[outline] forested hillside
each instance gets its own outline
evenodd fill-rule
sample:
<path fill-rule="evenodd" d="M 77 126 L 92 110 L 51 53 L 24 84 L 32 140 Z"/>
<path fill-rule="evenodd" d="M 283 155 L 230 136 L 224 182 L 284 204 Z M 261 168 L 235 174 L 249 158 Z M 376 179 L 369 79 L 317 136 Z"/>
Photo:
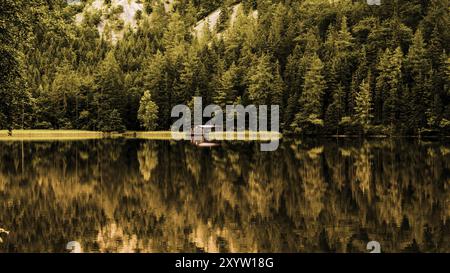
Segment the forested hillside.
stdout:
<path fill-rule="evenodd" d="M 226 1 L 214 0 L 128 1 L 134 8 L 132 21 L 123 16 L 129 9 L 113 0 L 102 0 L 100 9 L 88 9 L 92 1 L 38 0 L 0 0 L 0 129 L 76 129 L 106 131 L 145 130 L 168 130 L 173 121 L 170 117 L 172 106 L 179 104 L 191 105 L 193 96 L 202 96 L 204 104 L 279 104 L 281 112 L 281 125 L 283 132 L 306 134 L 366 134 L 415 135 L 430 131 L 450 135 L 450 0 L 382 0 L 382 6 L 368 6 L 365 0 L 258 0 Z M 215 11 L 218 15 L 217 24 L 211 26 L 203 20 L 202 31 L 198 31 L 198 22 Z"/>

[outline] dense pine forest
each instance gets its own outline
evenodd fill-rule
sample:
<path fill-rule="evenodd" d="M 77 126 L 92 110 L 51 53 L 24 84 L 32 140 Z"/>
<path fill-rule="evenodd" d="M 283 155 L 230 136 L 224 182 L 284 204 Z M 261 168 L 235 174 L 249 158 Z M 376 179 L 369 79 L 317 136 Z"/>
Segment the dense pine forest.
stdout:
<path fill-rule="evenodd" d="M 93 1 L 39 0 L 0 0 L 0 129 L 77 129 L 101 131 L 152 130 L 168 130 L 173 121 L 170 116 L 172 107 L 178 104 L 192 105 L 193 96 L 202 96 L 204 104 L 280 105 L 281 127 L 284 133 L 333 135 L 338 134 L 395 135 L 450 134 L 450 0 L 382 0 L 381 6 L 369 6 L 365 0 L 243 0 L 239 1 L 201 0 L 128 0 L 140 8 L 133 13 L 133 24 L 124 21 L 121 16 L 125 9 L 114 0 L 102 0 L 101 9 L 87 8 Z M 220 13 L 214 25 L 198 22 L 219 9 Z"/>

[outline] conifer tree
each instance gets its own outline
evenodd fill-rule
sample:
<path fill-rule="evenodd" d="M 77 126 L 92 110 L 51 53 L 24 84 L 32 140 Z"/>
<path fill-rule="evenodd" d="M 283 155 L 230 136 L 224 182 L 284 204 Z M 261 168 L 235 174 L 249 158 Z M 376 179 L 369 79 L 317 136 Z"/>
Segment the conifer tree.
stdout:
<path fill-rule="evenodd" d="M 272 89 L 272 84 L 274 77 L 272 71 L 270 59 L 268 55 L 264 54 L 256 60 L 254 66 L 249 70 L 248 81 L 248 96 L 251 102 L 258 105 L 267 104 L 268 99 L 271 95 Z"/>
<path fill-rule="evenodd" d="M 430 111 L 431 104 L 432 100 L 430 91 L 427 84 L 428 83 L 431 71 L 431 62 L 426 57 L 426 47 L 421 30 L 419 28 L 415 34 L 412 45 L 409 50 L 407 58 L 407 67 L 410 79 L 411 98 L 409 105 L 409 120 L 408 124 L 410 129 L 416 132 L 427 125 L 427 121 L 425 113 Z"/>
<path fill-rule="evenodd" d="M 29 11 L 29 3 L 21 0 L 4 0 L 1 2 L 0 19 L 1 22 L 0 27 L 0 97 L 0 129 L 5 129 L 12 130 L 16 119 L 21 117 L 17 114 L 23 111 L 17 111 L 24 103 L 23 98 L 27 97 L 24 82 L 22 70 L 23 64 L 23 59 L 20 51 L 28 46 L 28 40 L 25 38 L 29 29 L 27 18 Z"/>
<path fill-rule="evenodd" d="M 95 76 L 95 84 L 97 88 L 95 96 L 95 100 L 97 105 L 97 130 L 105 131 L 120 130 L 124 128 L 123 118 L 125 98 L 125 93 L 123 83 L 123 76 L 122 71 L 112 51 L 110 51 L 104 60 L 100 63 Z M 113 117 L 114 122 L 110 121 Z"/>
<path fill-rule="evenodd" d="M 300 132 L 304 131 L 302 127 L 310 125 L 317 126 L 323 126 L 322 114 L 323 108 L 323 96 L 326 84 L 323 74 L 324 65 L 319 57 L 315 53 L 312 58 L 312 62 L 306 73 L 305 78 L 304 88 L 299 100 L 300 107 L 300 111 L 297 115 L 293 124 L 294 130 Z"/>
<path fill-rule="evenodd" d="M 302 107 L 302 111 L 308 115 L 308 116 L 312 114 L 318 116 L 316 117 L 321 117 L 323 97 L 322 99 L 325 86 L 325 81 L 322 73 L 324 67 L 322 62 L 318 56 L 314 55 L 312 59 L 312 62 L 305 76 L 305 82 L 303 91 L 300 99 L 300 103 Z"/>
<path fill-rule="evenodd" d="M 299 64 L 303 54 L 299 45 L 297 45 L 287 60 L 287 64 L 284 72 L 284 76 L 286 88 L 284 99 L 286 103 L 285 112 L 284 110 L 283 120 L 285 124 L 291 124 L 298 110 L 298 105 L 299 97 L 301 93 L 303 85 L 304 77 L 305 72 Z"/>
<path fill-rule="evenodd" d="M 377 92 L 378 114 L 384 125 L 388 126 L 392 129 L 397 129 L 400 112 L 401 100 L 402 98 L 401 93 L 402 85 L 401 72 L 403 55 L 399 46 L 393 53 L 388 49 L 383 53 L 377 67 L 379 73 L 376 86 Z"/>
<path fill-rule="evenodd" d="M 368 79 L 363 81 L 360 86 L 359 92 L 356 94 L 355 103 L 355 119 L 358 124 L 362 127 L 364 133 L 367 133 L 368 128 L 371 123 L 372 116 L 371 112 L 372 108 L 372 103 L 370 87 L 370 73 Z"/>
<path fill-rule="evenodd" d="M 285 90 L 285 84 L 283 80 L 281 75 L 280 66 L 277 61 L 277 63 L 273 66 L 272 71 L 274 78 L 272 83 L 272 87 L 271 98 L 270 104 L 275 105 L 279 105 L 281 109 L 284 109 L 284 101 L 283 101 Z"/>
<path fill-rule="evenodd" d="M 337 52 L 346 53 L 352 50 L 353 46 L 353 41 L 354 39 L 348 28 L 347 20 L 347 16 L 343 16 L 341 20 L 341 26 L 337 36 L 336 44 L 336 48 Z"/>
<path fill-rule="evenodd" d="M 226 105 L 230 105 L 234 104 L 238 94 L 239 76 L 239 70 L 237 66 L 233 63 L 228 70 L 227 70 L 221 75 L 216 87 L 215 94 L 213 98 L 214 103 L 224 108 Z"/>
<path fill-rule="evenodd" d="M 341 85 L 339 85 L 333 90 L 332 95 L 332 101 L 329 105 L 325 114 L 325 118 L 324 123 L 330 133 L 335 134 L 339 134 L 339 124 L 344 114 L 344 108 L 343 106 L 344 102 L 343 93 L 343 89 Z"/>

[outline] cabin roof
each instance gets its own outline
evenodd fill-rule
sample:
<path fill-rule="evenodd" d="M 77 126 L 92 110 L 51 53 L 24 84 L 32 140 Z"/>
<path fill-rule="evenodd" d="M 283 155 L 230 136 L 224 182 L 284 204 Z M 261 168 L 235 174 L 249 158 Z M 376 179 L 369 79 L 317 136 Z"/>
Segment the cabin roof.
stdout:
<path fill-rule="evenodd" d="M 197 127 L 195 128 L 210 129 L 214 128 L 217 126 L 211 125 L 198 125 L 194 127 Z"/>

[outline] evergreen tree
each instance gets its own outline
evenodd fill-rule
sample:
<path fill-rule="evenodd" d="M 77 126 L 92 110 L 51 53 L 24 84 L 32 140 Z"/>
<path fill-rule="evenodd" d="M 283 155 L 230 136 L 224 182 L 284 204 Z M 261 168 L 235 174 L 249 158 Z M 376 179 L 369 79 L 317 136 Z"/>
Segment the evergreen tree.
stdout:
<path fill-rule="evenodd" d="M 303 91 L 300 97 L 299 103 L 301 108 L 300 112 L 296 116 L 294 123 L 293 122 L 294 131 L 300 132 L 304 132 L 303 126 L 308 126 L 310 125 L 322 127 L 323 125 L 322 115 L 323 107 L 323 96 L 326 84 L 324 79 L 323 72 L 324 67 L 320 58 L 316 54 L 313 55 L 311 64 L 305 76 L 305 81 Z"/>
<path fill-rule="evenodd" d="M 336 42 L 336 48 L 337 52 L 343 53 L 347 53 L 352 50 L 354 45 L 353 43 L 353 39 L 352 35 L 348 29 L 347 18 L 346 16 L 343 16 L 341 20 L 341 27 L 338 33 Z"/>
<path fill-rule="evenodd" d="M 401 73 L 403 55 L 399 46 L 393 53 L 388 49 L 381 55 L 380 61 L 377 67 L 379 73 L 376 86 L 377 90 L 378 116 L 382 120 L 383 124 L 388 126 L 392 129 L 396 129 L 400 124 L 398 123 L 400 115 L 400 109 L 402 96 L 401 95 L 402 84 Z"/>
<path fill-rule="evenodd" d="M 154 101 L 159 107 L 159 119 L 157 124 L 163 128 L 169 128 L 169 123 L 171 111 L 171 103 L 172 91 L 168 88 L 169 82 L 167 70 L 167 61 L 165 57 L 162 53 L 158 51 L 157 53 L 144 63 L 143 76 L 144 88 L 150 92 Z"/>
<path fill-rule="evenodd" d="M 363 47 L 363 48 L 359 53 L 359 57 L 358 55 L 359 62 L 357 70 L 355 72 L 352 77 L 352 80 L 350 88 L 350 93 L 348 96 L 348 113 L 351 117 L 354 113 L 355 101 L 356 95 L 359 91 L 360 86 L 363 80 L 366 79 L 370 68 L 370 65 L 367 59 L 367 52 L 365 47 Z"/>
<path fill-rule="evenodd" d="M 343 93 L 343 89 L 341 85 L 339 85 L 333 90 L 332 95 L 332 101 L 329 105 L 325 114 L 325 118 L 324 122 L 326 127 L 327 127 L 327 131 L 328 131 L 333 134 L 339 134 L 339 124 L 345 112 L 344 113 L 344 108 L 343 106 L 344 102 Z"/>
<path fill-rule="evenodd" d="M 251 102 L 258 105 L 268 104 L 269 98 L 272 94 L 272 84 L 274 80 L 274 77 L 269 56 L 264 54 L 255 61 L 255 65 L 251 67 L 249 71 L 248 78 L 248 96 Z"/>
<path fill-rule="evenodd" d="M 248 81 L 248 96 L 251 102 L 257 105 L 269 105 L 273 104 L 277 105 L 281 105 L 282 103 L 284 92 L 284 83 L 280 74 L 279 64 L 275 64 L 271 63 L 269 55 L 264 54 L 258 58 L 255 65 L 249 70 Z"/>
<path fill-rule="evenodd" d="M 121 115 L 117 109 L 108 109 L 103 112 L 106 116 L 101 118 L 98 123 L 98 128 L 103 132 L 118 132 L 120 133 L 125 131 L 126 129 L 124 125 L 123 124 L 123 120 L 121 116 Z"/>
<path fill-rule="evenodd" d="M 270 26 L 267 31 L 265 30 L 263 31 L 268 32 L 267 41 L 269 47 L 271 51 L 278 60 L 284 60 L 289 54 L 288 50 L 289 42 L 286 37 L 287 25 L 287 9 L 285 5 L 281 3 L 277 3 L 279 4 L 274 5 L 273 10 L 268 19 L 270 19 Z"/>
<path fill-rule="evenodd" d="M 117 62 L 113 52 L 111 50 L 100 64 L 95 76 L 95 84 L 97 88 L 95 96 L 95 100 L 97 107 L 97 124 L 96 129 L 103 131 L 122 130 L 124 127 L 123 118 L 125 98 L 125 93 L 123 83 L 123 75 L 120 67 Z M 114 122 L 110 121 L 114 117 Z"/>
<path fill-rule="evenodd" d="M 283 117 L 283 122 L 286 124 L 291 124 L 295 117 L 298 106 L 299 97 L 301 93 L 303 85 L 305 71 L 303 69 L 299 64 L 303 54 L 299 45 L 297 45 L 294 50 L 288 58 L 286 67 L 284 73 L 284 77 L 285 81 L 286 89 L 285 95 L 283 99 L 286 106 Z"/>
<path fill-rule="evenodd" d="M 26 47 L 28 42 L 25 38 L 28 33 L 29 27 L 27 20 L 27 15 L 29 17 L 28 2 L 20 0 L 2 0 L 1 4 L 0 17 L 0 73 L 0 129 L 5 129 L 12 130 L 16 119 L 19 118 L 22 111 L 17 111 L 25 102 L 19 98 L 27 97 L 25 88 L 22 70 L 23 66 L 22 52 L 20 50 Z"/>
<path fill-rule="evenodd" d="M 238 95 L 239 77 L 239 68 L 233 63 L 228 70 L 221 74 L 217 84 L 217 86 L 213 100 L 214 103 L 224 108 L 226 105 L 233 105 L 236 100 Z"/>
<path fill-rule="evenodd" d="M 183 63 L 183 68 L 180 73 L 179 82 L 175 86 L 175 92 L 176 92 L 175 96 L 174 101 L 180 104 L 185 103 L 191 99 L 193 90 L 196 90 L 199 82 L 198 76 L 200 71 L 201 63 L 196 53 L 197 52 L 190 51 L 186 59 Z"/>
<path fill-rule="evenodd" d="M 371 123 L 372 116 L 371 112 L 372 108 L 372 103 L 370 87 L 370 73 L 368 79 L 363 81 L 360 86 L 360 89 L 356 96 L 355 103 L 355 119 L 358 124 L 362 127 L 364 133 L 367 133 L 369 126 Z"/>
<path fill-rule="evenodd" d="M 273 66 L 272 71 L 272 75 L 273 73 L 274 77 L 272 84 L 272 89 L 270 103 L 273 105 L 279 105 L 280 109 L 284 109 L 283 105 L 284 107 L 283 99 L 285 95 L 285 84 L 282 78 L 281 73 L 281 69 L 279 64 L 278 62 Z"/>
<path fill-rule="evenodd" d="M 427 56 L 432 62 L 433 68 L 437 68 L 439 65 L 440 58 L 443 51 L 442 37 L 441 37 L 437 26 L 435 26 L 431 34 L 431 37 L 429 42 L 428 51 L 428 56 Z"/>
<path fill-rule="evenodd" d="M 416 132 L 427 125 L 427 119 L 425 113 L 430 112 L 431 102 L 432 100 L 430 91 L 428 85 L 431 69 L 431 62 L 426 57 L 426 46 L 420 29 L 418 29 L 415 34 L 412 45 L 408 53 L 407 60 L 407 67 L 409 74 L 409 78 L 411 94 L 411 99 L 409 105 L 409 117 L 408 128 Z"/>
<path fill-rule="evenodd" d="M 75 128 L 78 116 L 78 98 L 81 82 L 76 72 L 75 73 L 66 60 L 58 70 L 53 81 L 51 97 L 53 104 L 55 118 L 57 121 L 56 128 L 67 128 L 65 129 Z"/>

